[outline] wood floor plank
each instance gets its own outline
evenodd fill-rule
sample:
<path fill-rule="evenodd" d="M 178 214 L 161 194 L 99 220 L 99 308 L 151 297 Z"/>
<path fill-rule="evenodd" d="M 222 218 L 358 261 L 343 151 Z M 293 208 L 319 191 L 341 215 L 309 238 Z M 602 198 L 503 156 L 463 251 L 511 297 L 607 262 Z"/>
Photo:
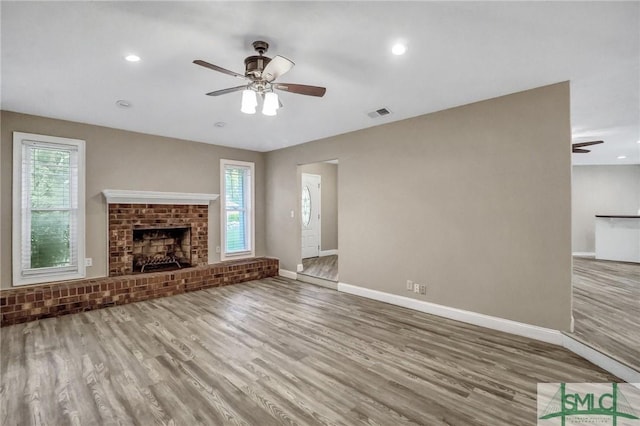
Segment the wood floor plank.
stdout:
<path fill-rule="evenodd" d="M 573 312 L 575 323 L 574 333 L 569 334 L 573 337 L 629 366 L 640 373 L 640 264 L 634 263 L 606 261 L 574 256 L 573 267 Z"/>
<path fill-rule="evenodd" d="M 615 381 L 615 377 L 559 347 L 453 321 L 279 277 L 261 280 L 2 328 L 0 406 L 2 424 L 21 425 L 50 424 L 267 425 L 508 425 L 533 423 L 536 407 L 536 383 L 541 382 Z"/>

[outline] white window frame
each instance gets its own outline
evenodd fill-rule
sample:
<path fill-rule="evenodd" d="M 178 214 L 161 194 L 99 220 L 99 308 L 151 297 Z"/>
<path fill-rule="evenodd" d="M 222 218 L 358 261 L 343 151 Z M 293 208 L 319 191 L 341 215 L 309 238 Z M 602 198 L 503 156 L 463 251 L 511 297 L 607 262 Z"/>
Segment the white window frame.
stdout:
<path fill-rule="evenodd" d="M 13 132 L 13 168 L 12 231 L 13 286 L 17 286 L 82 278 L 86 277 L 85 256 L 85 141 L 81 140 L 19 132 Z M 77 250 L 77 266 L 62 268 L 43 268 L 37 272 L 33 271 L 28 272 L 22 269 L 23 228 L 26 229 L 24 220 L 26 216 L 23 212 L 22 205 L 23 148 L 24 144 L 38 144 L 49 147 L 70 148 L 77 151 L 78 157 L 77 210 L 77 228 L 75 246 Z"/>
<path fill-rule="evenodd" d="M 235 160 L 220 159 L 220 190 L 221 208 L 220 212 L 221 234 L 221 261 L 255 257 L 255 211 L 254 207 L 255 203 L 255 164 L 252 162 L 239 161 Z M 247 223 L 244 225 L 248 228 L 245 231 L 247 236 L 249 249 L 245 251 L 229 253 L 226 252 L 226 229 L 227 225 L 226 220 L 226 192 L 225 171 L 227 166 L 234 166 L 245 167 L 249 169 L 249 181 L 245 190 L 246 213 Z M 247 188 L 249 192 L 248 197 L 246 194 Z"/>

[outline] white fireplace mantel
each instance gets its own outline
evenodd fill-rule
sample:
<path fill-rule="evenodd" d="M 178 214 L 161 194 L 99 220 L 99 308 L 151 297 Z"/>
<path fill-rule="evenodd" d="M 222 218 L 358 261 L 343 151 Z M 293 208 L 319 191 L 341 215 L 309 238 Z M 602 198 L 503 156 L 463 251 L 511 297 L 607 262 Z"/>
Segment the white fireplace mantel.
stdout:
<path fill-rule="evenodd" d="M 102 191 L 108 204 L 122 203 L 131 204 L 168 204 L 191 205 L 208 205 L 210 202 L 218 199 L 219 194 L 193 193 L 167 192 L 145 191 L 121 190 L 106 189 Z"/>

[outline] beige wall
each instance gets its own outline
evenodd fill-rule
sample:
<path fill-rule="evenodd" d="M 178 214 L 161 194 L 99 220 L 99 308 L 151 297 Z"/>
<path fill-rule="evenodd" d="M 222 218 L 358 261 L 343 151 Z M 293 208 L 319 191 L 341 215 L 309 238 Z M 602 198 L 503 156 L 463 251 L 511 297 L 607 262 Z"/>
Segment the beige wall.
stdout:
<path fill-rule="evenodd" d="M 256 255 L 265 255 L 264 203 L 264 154 L 247 151 L 96 126 L 3 111 L 1 135 L 1 189 L 0 208 L 1 230 L 1 288 L 11 287 L 11 258 L 6 254 L 11 253 L 12 132 L 17 131 L 86 140 L 86 256 L 93 258 L 93 266 L 86 269 L 88 277 L 107 276 L 107 227 L 106 203 L 101 193 L 102 189 L 116 189 L 208 193 L 220 193 L 219 159 L 223 158 L 255 162 L 256 186 Z M 215 247 L 220 245 L 220 205 L 217 200 L 211 204 L 209 220 L 209 261 L 214 262 L 219 260 L 219 254 L 215 253 Z"/>
<path fill-rule="evenodd" d="M 602 166 L 574 166 L 572 180 L 572 251 L 578 253 L 595 253 L 595 215 L 637 215 L 640 208 L 640 165 L 604 165 Z"/>
<path fill-rule="evenodd" d="M 571 185 L 569 83 L 565 82 L 267 153 L 266 198 L 266 230 L 267 252 L 281 259 L 281 268 L 294 271 L 300 260 L 300 231 L 297 220 L 290 217 L 290 210 L 298 210 L 297 165 L 338 158 L 340 170 L 338 185 L 339 211 L 339 265 L 341 282 L 540 326 L 564 330 L 569 329 L 571 314 Z M 405 286 L 407 278 L 428 285 L 427 297 L 407 293 Z"/>
<path fill-rule="evenodd" d="M 338 165 L 336 164 L 321 162 L 323 163 L 313 163 L 300 166 L 300 174 L 305 173 L 319 175 L 321 176 L 321 243 L 320 241 L 321 250 L 338 250 L 338 204 L 337 191 Z M 299 192 L 301 195 L 301 186 Z"/>

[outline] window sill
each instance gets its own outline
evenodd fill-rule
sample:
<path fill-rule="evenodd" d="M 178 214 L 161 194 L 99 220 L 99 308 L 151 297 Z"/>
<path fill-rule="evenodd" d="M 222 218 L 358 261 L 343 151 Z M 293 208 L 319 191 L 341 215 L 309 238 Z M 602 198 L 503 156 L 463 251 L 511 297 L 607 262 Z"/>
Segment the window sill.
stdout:
<path fill-rule="evenodd" d="M 86 278 L 86 274 L 83 272 L 74 272 L 70 273 L 50 274 L 33 276 L 23 277 L 14 277 L 12 285 L 14 287 L 53 282 L 65 281 Z"/>
<path fill-rule="evenodd" d="M 251 258 L 255 257 L 255 251 L 247 251 L 245 252 L 241 252 L 230 254 L 221 253 L 221 261 L 227 261 Z"/>

